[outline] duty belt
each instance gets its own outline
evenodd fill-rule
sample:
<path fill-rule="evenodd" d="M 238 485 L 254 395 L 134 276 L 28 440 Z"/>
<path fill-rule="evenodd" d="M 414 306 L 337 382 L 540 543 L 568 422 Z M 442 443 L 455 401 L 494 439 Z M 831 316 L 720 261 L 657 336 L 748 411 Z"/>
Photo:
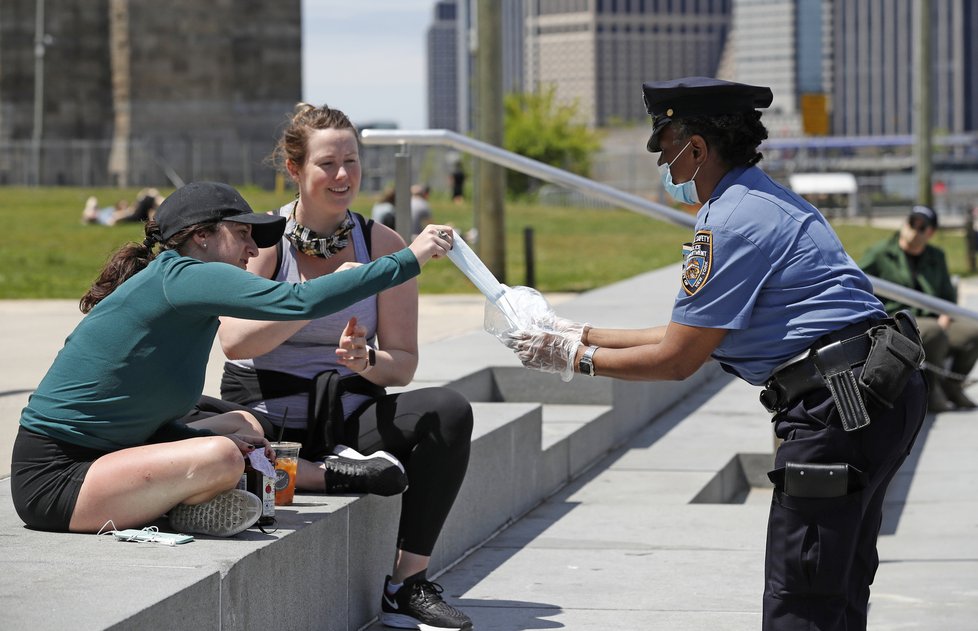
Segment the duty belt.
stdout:
<path fill-rule="evenodd" d="M 829 389 L 838 407 L 845 430 L 856 429 L 868 424 L 869 420 L 852 369 L 864 364 L 873 342 L 867 331 L 876 326 L 893 323 L 888 320 L 868 320 L 847 327 L 824 337 L 806 352 L 777 370 L 768 381 L 760 396 L 761 402 L 769 412 L 776 413 L 783 412 L 807 394 L 822 388 Z"/>

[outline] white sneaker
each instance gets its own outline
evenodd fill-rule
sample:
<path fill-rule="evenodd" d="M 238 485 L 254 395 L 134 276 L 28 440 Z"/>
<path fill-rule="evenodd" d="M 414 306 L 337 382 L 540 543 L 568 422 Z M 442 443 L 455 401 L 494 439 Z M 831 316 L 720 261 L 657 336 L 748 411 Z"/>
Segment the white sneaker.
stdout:
<path fill-rule="evenodd" d="M 171 526 L 180 533 L 196 533 L 218 537 L 229 537 L 239 533 L 255 524 L 262 514 L 262 501 L 255 495 L 243 489 L 231 489 L 220 494 L 208 501 L 197 505 L 180 504 L 169 511 L 168 516 Z"/>

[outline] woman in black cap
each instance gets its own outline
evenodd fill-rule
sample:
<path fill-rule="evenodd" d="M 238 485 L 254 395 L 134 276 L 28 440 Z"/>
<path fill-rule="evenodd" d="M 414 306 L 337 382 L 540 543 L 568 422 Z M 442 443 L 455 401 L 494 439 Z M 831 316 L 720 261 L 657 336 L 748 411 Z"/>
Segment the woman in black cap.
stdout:
<path fill-rule="evenodd" d="M 659 153 L 658 164 L 663 189 L 678 202 L 698 206 L 693 239 L 684 246 L 683 271 L 669 324 L 642 330 L 597 328 L 558 320 L 547 330 L 521 332 L 511 343 L 525 365 L 547 371 L 640 380 L 682 380 L 695 373 L 711 356 L 727 371 L 763 389 L 760 400 L 773 416 L 775 433 L 782 440 L 770 477 L 775 485 L 768 527 L 763 618 L 763 629 L 865 630 L 870 585 L 878 565 L 876 544 L 887 487 L 909 451 L 926 413 L 926 387 L 918 366 L 923 355 L 915 325 L 909 313 L 889 320 L 866 275 L 856 266 L 821 213 L 795 193 L 777 183 L 756 166 L 762 157 L 757 148 L 768 135 L 758 110 L 772 104 L 770 88 L 697 77 L 644 84 L 644 97 L 654 128 L 646 148 Z"/>
<path fill-rule="evenodd" d="M 203 182 L 185 185 L 162 203 L 155 220 L 147 221 L 145 242 L 127 244 L 113 255 L 80 305 L 86 316 L 77 326 L 24 409 L 11 460 L 11 492 L 18 515 L 31 528 L 56 531 L 87 532 L 143 526 L 167 513 L 176 530 L 230 537 L 252 525 L 262 513 L 258 497 L 235 488 L 244 469 L 244 456 L 261 447 L 271 456 L 265 437 L 243 433 L 222 436 L 178 422 L 197 402 L 203 388 L 205 368 L 221 315 L 269 319 L 299 319 L 330 313 L 375 292 L 412 279 L 429 259 L 443 256 L 452 243 L 433 225 L 407 248 L 357 269 L 296 285 L 267 281 L 245 271 L 248 260 L 280 239 L 285 220 L 254 212 L 230 185 Z M 231 411 L 228 422 L 244 427 L 256 425 L 253 415 Z"/>

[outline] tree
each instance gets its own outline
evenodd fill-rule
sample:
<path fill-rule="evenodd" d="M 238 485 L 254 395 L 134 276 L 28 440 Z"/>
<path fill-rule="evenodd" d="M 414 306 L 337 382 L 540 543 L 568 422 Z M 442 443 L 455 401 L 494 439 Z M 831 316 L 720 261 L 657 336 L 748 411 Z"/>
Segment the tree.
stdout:
<path fill-rule="evenodd" d="M 507 95 L 504 100 L 505 123 L 504 128 L 504 149 L 583 176 L 589 175 L 592 155 L 600 146 L 599 134 L 578 121 L 578 108 L 576 102 L 571 105 L 559 105 L 555 103 L 555 87 L 550 87 L 539 93 L 516 93 Z M 511 194 L 520 195 L 529 192 L 533 184 L 532 177 L 510 170 L 507 174 L 507 189 Z"/>

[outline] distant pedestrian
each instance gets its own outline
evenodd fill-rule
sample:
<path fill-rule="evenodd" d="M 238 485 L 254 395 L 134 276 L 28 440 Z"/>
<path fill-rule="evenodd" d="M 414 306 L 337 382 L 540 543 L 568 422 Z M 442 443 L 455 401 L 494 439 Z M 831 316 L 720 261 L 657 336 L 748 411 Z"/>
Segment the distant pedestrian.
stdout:
<path fill-rule="evenodd" d="M 389 188 L 383 195 L 377 203 L 372 208 L 371 213 L 371 217 L 374 221 L 392 229 L 396 229 L 396 209 L 395 205 L 396 193 L 394 188 Z"/>
<path fill-rule="evenodd" d="M 451 174 L 452 198 L 455 203 L 460 203 L 464 201 L 464 190 L 466 175 L 461 159 L 459 159 L 454 162 Z"/>
<path fill-rule="evenodd" d="M 428 185 L 416 184 L 411 186 L 411 198 L 410 202 L 412 223 L 412 234 L 419 234 L 423 228 L 431 222 L 433 215 L 429 200 L 430 194 L 430 188 Z"/>

